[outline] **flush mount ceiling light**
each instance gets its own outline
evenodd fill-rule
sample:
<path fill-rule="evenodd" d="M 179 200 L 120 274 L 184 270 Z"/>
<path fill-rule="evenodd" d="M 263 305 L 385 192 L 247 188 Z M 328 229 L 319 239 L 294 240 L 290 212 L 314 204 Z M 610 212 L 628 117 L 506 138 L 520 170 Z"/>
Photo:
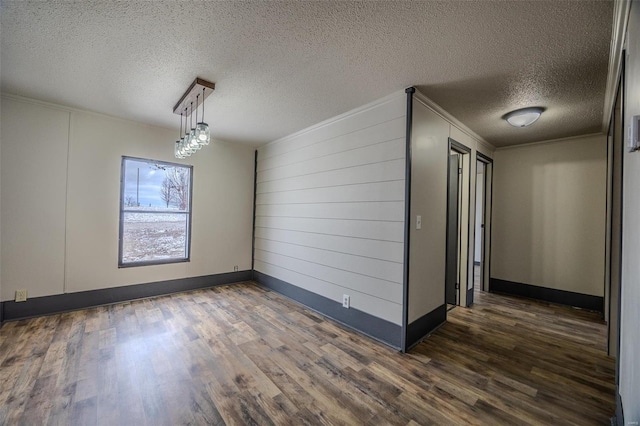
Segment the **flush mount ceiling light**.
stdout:
<path fill-rule="evenodd" d="M 526 108 L 515 110 L 506 114 L 502 118 L 504 119 L 511 125 L 515 127 L 526 127 L 532 124 L 538 120 L 544 109 L 540 107 L 529 107 L 531 108 Z"/>
<path fill-rule="evenodd" d="M 215 88 L 215 84 L 211 82 L 198 78 L 197 77 L 174 107 L 173 112 L 181 116 L 179 139 L 175 143 L 174 153 L 176 158 L 182 159 L 188 157 L 193 153 L 210 143 L 210 130 L 208 125 L 204 120 L 204 100 L 212 93 Z M 202 104 L 202 121 L 198 122 L 198 107 Z M 195 115 L 196 126 L 193 128 L 193 117 L 192 117 L 195 108 Z M 182 130 L 183 117 L 185 133 L 183 137 Z M 187 118 L 191 123 L 187 127 Z"/>

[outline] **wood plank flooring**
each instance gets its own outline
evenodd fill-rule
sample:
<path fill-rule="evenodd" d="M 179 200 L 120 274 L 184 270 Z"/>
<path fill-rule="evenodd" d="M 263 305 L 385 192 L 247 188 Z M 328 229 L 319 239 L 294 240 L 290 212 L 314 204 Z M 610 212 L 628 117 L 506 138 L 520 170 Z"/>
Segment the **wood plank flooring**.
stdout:
<path fill-rule="evenodd" d="M 342 424 L 393 425 L 522 424 L 606 425 L 614 411 L 614 361 L 604 354 L 606 328 L 597 314 L 541 303 L 477 292 L 473 309 L 456 308 L 448 312 L 448 322 L 408 354 L 402 354 L 327 319 L 279 295 L 251 283 L 246 283 L 7 323 L 0 330 L 0 424 L 123 425 L 199 424 L 260 425 Z"/>

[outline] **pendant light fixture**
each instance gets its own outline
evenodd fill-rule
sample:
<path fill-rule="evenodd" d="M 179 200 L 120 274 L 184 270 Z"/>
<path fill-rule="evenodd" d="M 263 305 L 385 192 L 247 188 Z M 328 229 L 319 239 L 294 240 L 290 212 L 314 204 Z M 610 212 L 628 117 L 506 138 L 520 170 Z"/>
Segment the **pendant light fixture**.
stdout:
<path fill-rule="evenodd" d="M 210 144 L 211 135 L 209 126 L 204 120 L 204 101 L 208 95 L 212 93 L 215 88 L 215 84 L 202 79 L 196 78 L 189 88 L 184 94 L 180 100 L 174 107 L 174 113 L 181 115 L 180 133 L 182 136 L 182 119 L 184 116 L 185 122 L 185 130 L 184 137 L 175 142 L 174 153 L 176 158 L 182 159 L 188 157 L 193 153 L 205 146 Z M 198 108 L 202 103 L 202 116 L 201 121 L 198 121 Z M 195 128 L 193 124 L 194 105 L 196 114 L 195 121 Z"/>

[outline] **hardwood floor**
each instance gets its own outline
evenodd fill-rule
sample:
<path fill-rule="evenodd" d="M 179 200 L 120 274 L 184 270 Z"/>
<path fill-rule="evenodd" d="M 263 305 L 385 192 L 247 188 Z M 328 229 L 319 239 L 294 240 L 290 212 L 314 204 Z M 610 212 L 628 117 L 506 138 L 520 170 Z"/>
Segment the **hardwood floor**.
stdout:
<path fill-rule="evenodd" d="M 448 312 L 448 322 L 409 354 L 401 354 L 252 283 L 246 283 L 8 323 L 0 329 L 0 424 L 156 425 L 161 424 L 371 424 L 413 425 L 420 424 L 563 424 L 607 424 L 614 411 L 614 361 L 604 354 L 606 328 L 595 313 L 477 292 L 473 309 L 456 308 Z"/>

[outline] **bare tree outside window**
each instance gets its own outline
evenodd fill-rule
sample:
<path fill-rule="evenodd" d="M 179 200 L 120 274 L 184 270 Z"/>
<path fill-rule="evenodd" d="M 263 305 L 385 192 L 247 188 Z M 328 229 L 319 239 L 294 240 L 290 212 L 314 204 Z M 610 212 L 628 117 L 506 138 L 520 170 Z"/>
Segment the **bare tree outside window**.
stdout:
<path fill-rule="evenodd" d="M 189 260 L 189 252 L 191 201 L 192 167 L 171 163 L 127 157 L 122 158 L 121 205 L 119 267 L 185 261 Z"/>

